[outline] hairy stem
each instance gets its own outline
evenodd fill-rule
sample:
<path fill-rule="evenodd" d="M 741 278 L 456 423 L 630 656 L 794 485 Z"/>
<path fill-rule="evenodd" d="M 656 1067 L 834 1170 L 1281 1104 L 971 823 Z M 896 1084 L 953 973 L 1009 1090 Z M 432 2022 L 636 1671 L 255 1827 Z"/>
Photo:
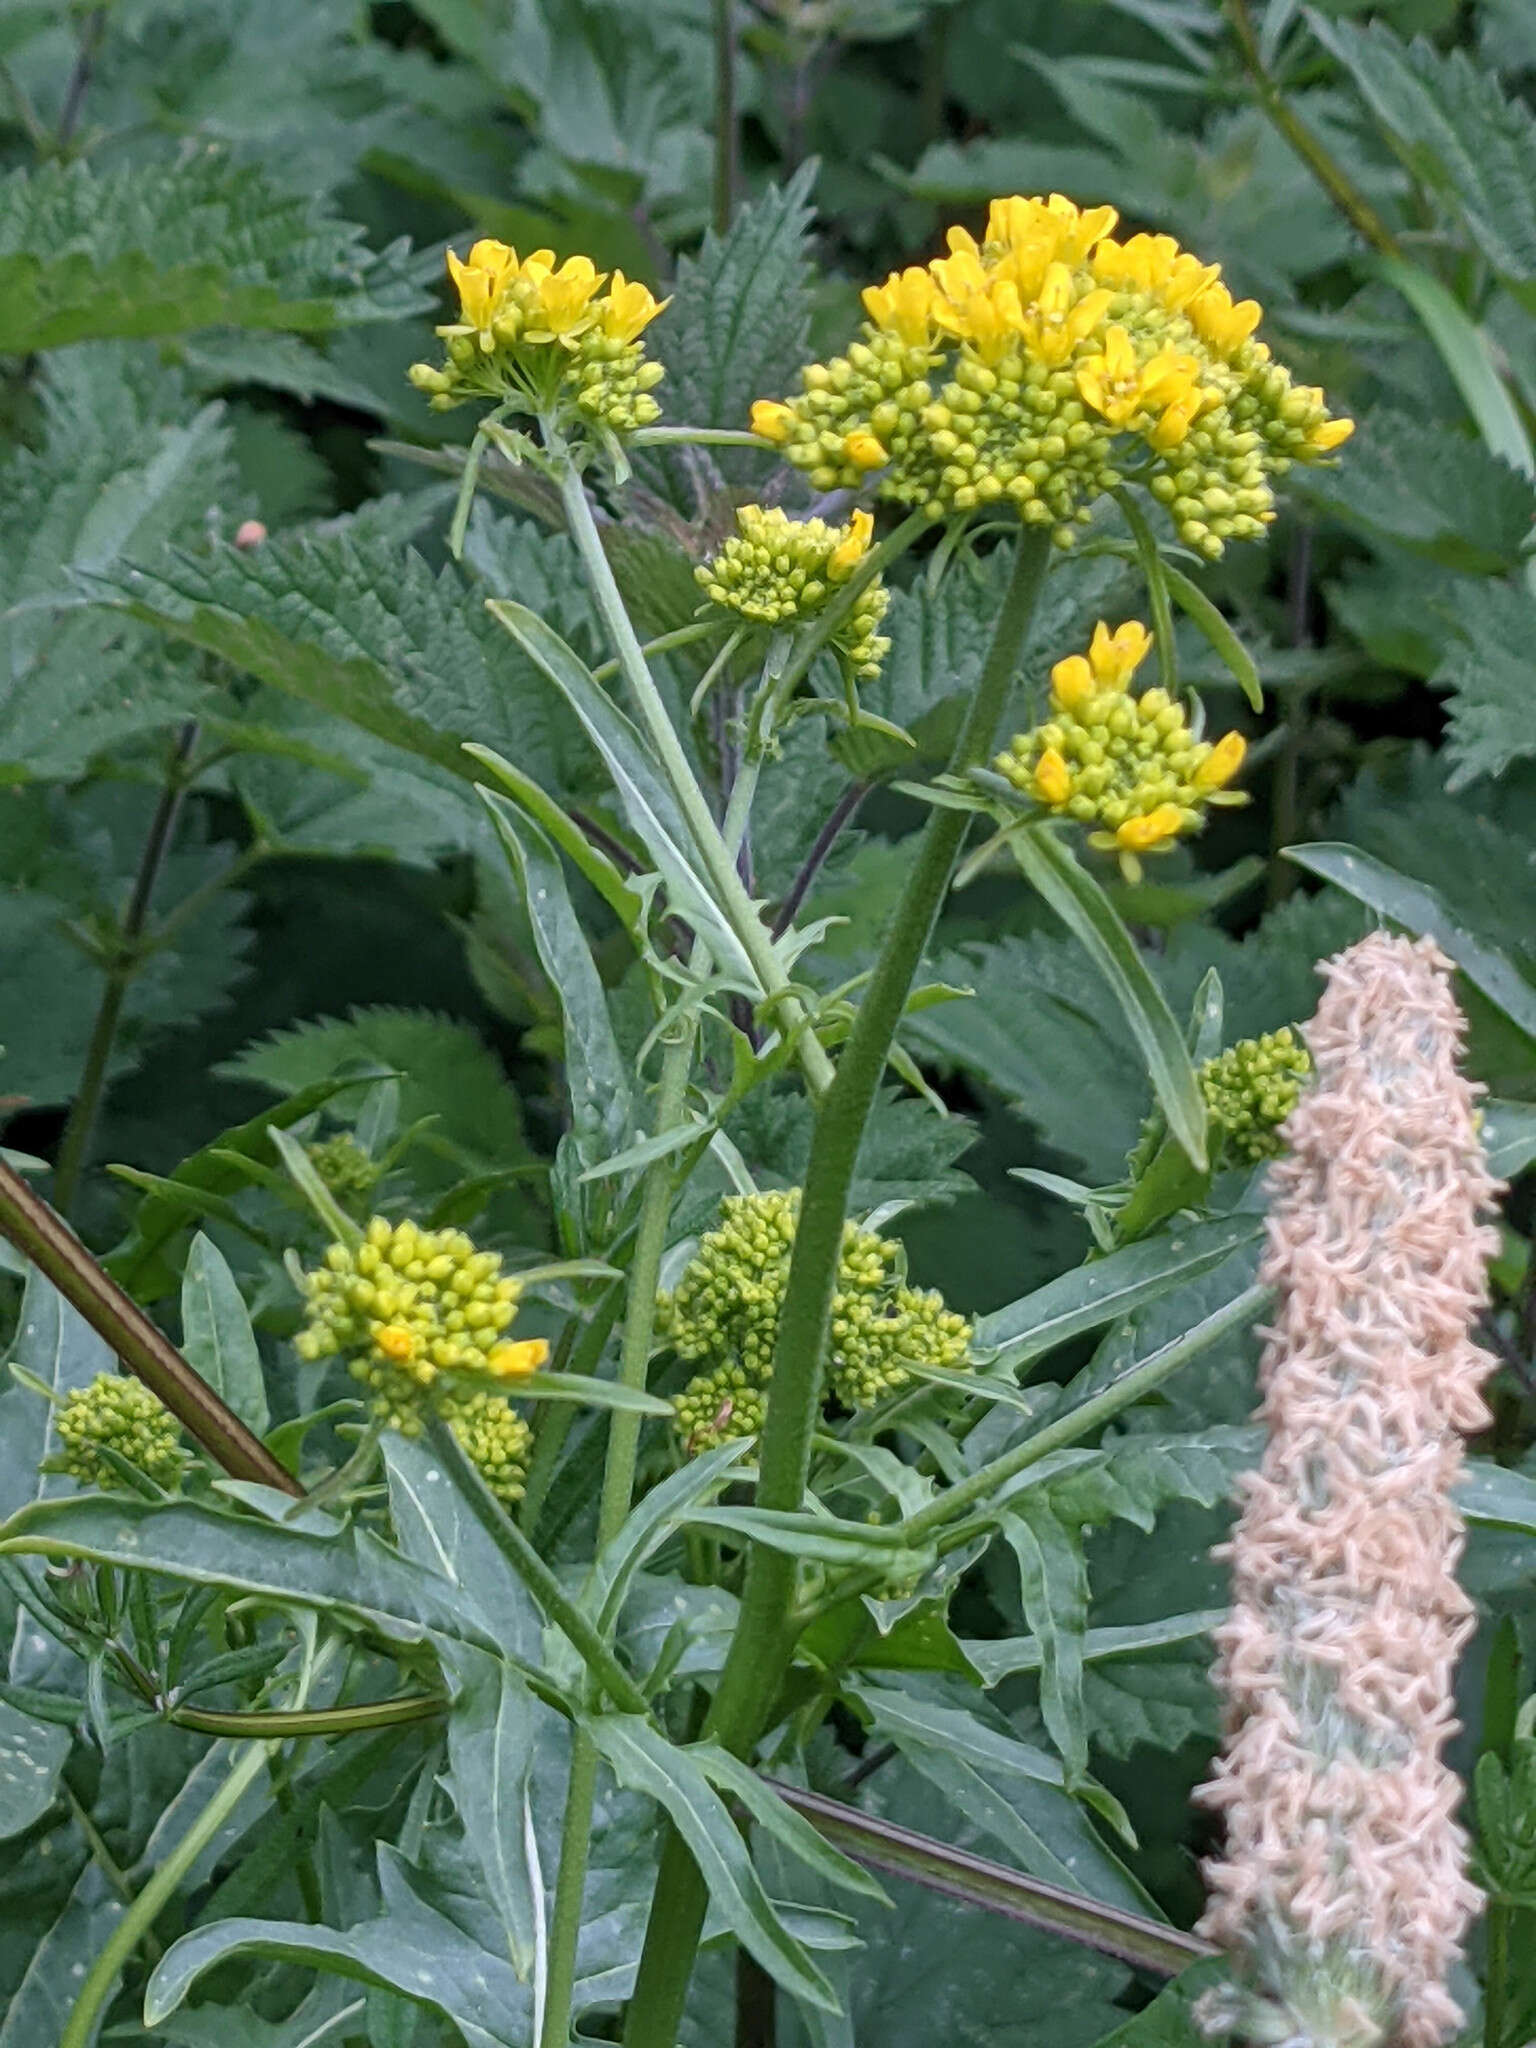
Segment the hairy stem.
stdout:
<path fill-rule="evenodd" d="M 232 1477 L 258 1481 L 298 1498 L 305 1490 L 258 1438 L 213 1391 L 134 1301 L 109 1277 L 63 1221 L 0 1159 L 0 1234 L 21 1250 L 111 1348 L 129 1371 L 150 1387 L 199 1445 Z"/>
<path fill-rule="evenodd" d="M 843 1230 L 858 1151 L 904 1007 L 969 823 L 969 814 L 936 807 L 925 826 L 908 880 L 833 1082 L 818 1110 L 783 1305 L 779 1316 L 756 1499 L 761 1508 L 795 1511 L 802 1507 Z M 794 1642 L 795 1560 L 759 1546 L 749 1556 L 740 1617 L 704 1732 L 741 1757 L 749 1754 L 771 1709 Z M 673 2048 L 707 1903 L 704 1882 L 680 1837 L 669 1830 L 624 2039 L 627 2048 Z M 951 758 L 950 769 L 960 774 L 986 757 L 1009 693 L 1049 559 L 1049 537 L 1030 529 L 1021 535 L 1011 576 L 976 691 Z"/>
<path fill-rule="evenodd" d="M 597 1775 L 598 1752 L 586 1729 L 578 1727 L 574 1733 L 548 1951 L 545 2004 L 539 2048 L 567 2048 Z M 631 1265 L 618 1375 L 621 1384 L 638 1389 L 645 1385 L 654 1329 L 657 1291 L 674 1191 L 674 1161 L 668 1157 L 653 1161 L 647 1170 Z M 598 1555 L 623 1527 L 632 1499 L 641 1416 L 617 1409 L 611 1416 L 597 1530 Z M 657 1100 L 655 1133 L 659 1136 L 681 1121 L 694 1052 L 695 1026 L 692 1020 L 679 1026 L 664 1055 Z"/>
<path fill-rule="evenodd" d="M 141 963 L 138 942 L 142 938 L 154 890 L 174 835 L 187 785 L 185 770 L 198 736 L 197 723 L 189 720 L 178 735 L 151 822 L 86 1051 L 79 1084 L 63 1131 L 55 1173 L 54 1192 L 58 1211 L 67 1218 L 72 1212 L 88 1158 L 107 1083 L 112 1053 L 126 992 Z"/>

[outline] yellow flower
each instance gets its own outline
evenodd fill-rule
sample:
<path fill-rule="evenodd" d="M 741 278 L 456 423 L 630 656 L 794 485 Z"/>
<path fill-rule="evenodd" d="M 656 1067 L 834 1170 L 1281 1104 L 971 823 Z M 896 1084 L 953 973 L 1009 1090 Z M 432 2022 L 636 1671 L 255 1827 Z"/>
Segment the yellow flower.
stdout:
<path fill-rule="evenodd" d="M 849 433 L 843 439 L 843 451 L 849 461 L 860 469 L 871 470 L 884 466 L 889 460 L 888 451 L 871 432 L 860 430 Z"/>
<path fill-rule="evenodd" d="M 867 287 L 861 295 L 865 311 L 876 326 L 893 335 L 908 346 L 926 347 L 931 339 L 931 319 L 933 296 L 933 283 L 928 271 L 913 266 L 889 275 L 884 285 Z"/>
<path fill-rule="evenodd" d="M 1060 259 L 1070 264 L 1081 264 L 1095 244 L 1112 231 L 1118 220 L 1117 209 L 1108 205 L 1082 210 L 1061 194 L 1053 193 L 1046 200 L 1044 210 L 1057 235 L 1057 248 Z"/>
<path fill-rule="evenodd" d="M 499 1379 L 529 1378 L 547 1361 L 550 1347 L 545 1339 L 507 1340 L 495 1345 L 485 1357 L 485 1371 Z"/>
<path fill-rule="evenodd" d="M 1132 854 L 1149 851 L 1177 835 L 1184 821 L 1181 809 L 1173 803 L 1163 803 L 1147 814 L 1126 819 L 1115 831 L 1115 840 L 1119 847 Z"/>
<path fill-rule="evenodd" d="M 1101 620 L 1096 624 L 1089 651 L 1088 661 L 1095 679 L 1101 688 L 1123 690 L 1152 647 L 1154 637 L 1140 621 L 1126 621 L 1111 634 L 1105 622 Z"/>
<path fill-rule="evenodd" d="M 626 344 L 634 342 L 646 326 L 670 303 L 670 299 L 658 302 L 643 282 L 626 280 L 623 270 L 614 269 L 606 296 L 598 309 L 605 334 Z"/>
<path fill-rule="evenodd" d="M 1128 332 L 1116 324 L 1108 329 L 1101 352 L 1087 358 L 1076 367 L 1076 380 L 1081 397 L 1114 426 L 1125 426 L 1143 404 L 1142 374 Z"/>
<path fill-rule="evenodd" d="M 1229 783 L 1241 768 L 1247 749 L 1245 738 L 1236 731 L 1230 731 L 1217 743 L 1201 765 L 1195 769 L 1193 779 L 1195 786 L 1202 791 L 1213 791 L 1222 789 Z"/>
<path fill-rule="evenodd" d="M 1173 395 L 1158 418 L 1147 430 L 1146 438 L 1155 449 L 1163 453 L 1169 452 L 1185 440 L 1195 420 L 1212 401 L 1214 395 L 1192 383 Z"/>
<path fill-rule="evenodd" d="M 1202 265 L 1199 260 L 1181 249 L 1171 235 L 1135 235 L 1122 245 L 1108 240 L 1100 242 L 1092 254 L 1092 268 L 1103 283 L 1154 294 L 1169 311 L 1178 312 L 1220 277 L 1219 265 Z"/>
<path fill-rule="evenodd" d="M 418 1339 L 410 1330 L 398 1325 L 386 1325 L 375 1333 L 374 1342 L 379 1351 L 394 1363 L 405 1363 L 415 1356 L 418 1346 Z"/>
<path fill-rule="evenodd" d="M 1189 315 L 1202 339 L 1220 355 L 1231 356 L 1252 333 L 1262 317 L 1262 309 L 1255 300 L 1235 302 L 1224 285 L 1213 281 L 1190 300 L 1188 308 Z"/>
<path fill-rule="evenodd" d="M 1111 293 L 1094 289 L 1074 303 L 1075 286 L 1071 270 L 1062 262 L 1053 262 L 1047 269 L 1035 303 L 1023 317 L 1023 331 L 1032 350 L 1046 365 L 1055 366 L 1067 361 L 1075 348 L 1096 326 L 1111 302 Z"/>
<path fill-rule="evenodd" d="M 493 322 L 501 306 L 507 286 L 518 270 L 516 251 L 493 240 L 481 240 L 472 246 L 468 263 L 462 262 L 451 248 L 446 253 L 446 266 L 458 296 L 464 324 L 476 332 L 481 348 L 488 352 L 494 347 Z"/>
<path fill-rule="evenodd" d="M 1035 766 L 1034 779 L 1036 791 L 1043 802 L 1055 806 L 1065 803 L 1071 791 L 1071 777 L 1066 762 L 1055 748 L 1045 748 Z"/>
<path fill-rule="evenodd" d="M 567 259 L 558 270 L 536 276 L 537 306 L 528 319 L 526 338 L 531 342 L 574 338 L 594 323 L 598 316 L 589 306 L 605 275 L 597 272 L 589 257 L 578 255 Z"/>
<path fill-rule="evenodd" d="M 1094 692 L 1094 677 L 1088 661 L 1083 655 L 1075 654 L 1055 663 L 1050 673 L 1054 701 L 1061 710 L 1077 711 Z"/>
<path fill-rule="evenodd" d="M 873 517 L 867 510 L 857 509 L 851 515 L 845 537 L 827 558 L 826 573 L 828 580 L 834 582 L 844 581 L 851 575 L 868 550 L 873 530 Z"/>
<path fill-rule="evenodd" d="M 752 403 L 750 415 L 751 430 L 761 437 L 780 446 L 789 439 L 796 417 L 792 407 L 778 401 L 760 399 Z"/>

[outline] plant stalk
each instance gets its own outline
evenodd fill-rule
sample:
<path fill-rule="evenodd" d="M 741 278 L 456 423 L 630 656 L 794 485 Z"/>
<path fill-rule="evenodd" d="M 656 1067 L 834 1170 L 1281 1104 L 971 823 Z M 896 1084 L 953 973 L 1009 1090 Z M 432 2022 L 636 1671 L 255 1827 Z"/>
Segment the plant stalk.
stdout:
<path fill-rule="evenodd" d="M 265 1769 L 269 1744 L 258 1741 L 241 1753 L 224 1782 L 121 1917 L 90 1969 L 59 2041 L 59 2048 L 91 2048 L 100 2018 L 113 1995 L 120 1972 L 203 1851 Z"/>
<path fill-rule="evenodd" d="M 717 234 L 723 236 L 729 231 L 734 211 L 737 182 L 737 127 L 735 101 L 736 44 L 731 0 L 712 0 L 712 25 L 714 80 L 714 104 L 713 223 Z"/>
<path fill-rule="evenodd" d="M 201 1447 L 232 1477 L 257 1481 L 299 1498 L 305 1490 L 250 1429 L 226 1405 L 131 1298 L 104 1271 L 65 1223 L 0 1159 L 0 1233 L 22 1252 L 107 1343 L 128 1370 L 151 1389 Z"/>
<path fill-rule="evenodd" d="M 803 1501 L 843 1230 L 858 1151 L 904 1008 L 969 823 L 969 814 L 936 807 L 925 826 L 908 880 L 833 1082 L 818 1109 L 784 1300 L 779 1317 L 767 1411 L 761 1441 L 757 1505 L 774 1510 L 799 1511 Z M 749 1555 L 740 1616 L 704 1733 L 742 1758 L 749 1754 L 771 1709 L 794 1643 L 795 1560 L 759 1545 Z M 707 1901 L 705 1885 L 681 1838 L 669 1828 L 624 2040 L 625 2048 L 674 2048 Z M 1007 700 L 1049 561 L 1049 538 L 1028 528 L 1021 534 L 1011 576 L 975 693 L 949 763 L 952 772 L 963 773 L 986 757 Z"/>
<path fill-rule="evenodd" d="M 174 836 L 187 785 L 185 770 L 199 734 L 196 721 L 188 721 L 178 735 L 146 839 L 87 1048 L 78 1087 L 65 1124 L 55 1170 L 54 1197 L 59 1213 L 68 1219 L 72 1212 L 89 1155 L 107 1083 L 113 1047 L 127 991 L 140 965 L 138 943 L 144 932 L 155 887 Z"/>
<path fill-rule="evenodd" d="M 603 548 L 579 470 L 566 454 L 560 464 L 560 489 L 568 527 L 636 707 L 686 821 L 718 903 L 746 953 L 765 997 L 776 999 L 779 1028 L 795 1036 L 800 1060 L 813 1094 L 822 1095 L 832 1081 L 832 1063 L 810 1027 L 803 1005 L 790 992 L 790 983 L 712 815 L 645 660 L 645 656 Z"/>
<path fill-rule="evenodd" d="M 1224 0 L 1243 62 L 1265 115 L 1343 215 L 1370 246 L 1386 255 L 1401 255 L 1401 247 L 1395 235 L 1318 138 L 1290 106 L 1278 81 L 1265 66 L 1246 0 Z"/>
<path fill-rule="evenodd" d="M 550 1927 L 544 2012 L 538 2048 L 568 2048 L 579 1937 L 597 1778 L 598 1752 L 589 1732 L 580 1725 L 574 1730 L 559 1863 Z M 621 1385 L 644 1388 L 654 1331 L 657 1289 L 673 1199 L 675 1161 L 665 1156 L 647 1168 L 630 1270 L 618 1375 Z M 614 1410 L 610 1422 L 597 1531 L 597 1555 L 618 1535 L 631 1508 L 641 1416 Z M 665 1051 L 657 1096 L 656 1135 L 672 1129 L 682 1117 L 693 1059 L 696 1027 L 692 1019 L 679 1024 Z"/>

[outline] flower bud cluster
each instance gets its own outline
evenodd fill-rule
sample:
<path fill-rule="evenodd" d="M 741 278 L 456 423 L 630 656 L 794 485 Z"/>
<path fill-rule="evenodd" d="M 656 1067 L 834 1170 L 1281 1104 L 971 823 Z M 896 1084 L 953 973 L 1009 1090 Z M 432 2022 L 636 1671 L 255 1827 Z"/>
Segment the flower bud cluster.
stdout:
<path fill-rule="evenodd" d="M 122 1476 L 100 1450 L 106 1445 L 157 1484 L 168 1489 L 176 1485 L 187 1459 L 176 1420 L 150 1389 L 135 1378 L 104 1372 L 87 1386 L 72 1390 L 60 1404 L 53 1422 L 62 1447 L 56 1466 L 83 1486 L 104 1489 L 123 1486 Z"/>
<path fill-rule="evenodd" d="M 310 1144 L 306 1149 L 310 1160 L 327 1190 L 343 1202 L 366 1197 L 380 1178 L 380 1169 L 353 1133 L 344 1131 L 322 1141 Z"/>
<path fill-rule="evenodd" d="M 438 411 L 478 398 L 537 412 L 563 408 L 621 435 L 655 422 L 661 408 L 649 394 L 664 374 L 661 364 L 646 359 L 639 335 L 663 307 L 643 284 L 597 271 L 587 256 L 571 256 L 557 267 L 553 251 L 540 248 L 521 260 L 514 248 L 487 238 L 472 245 L 467 263 L 449 250 L 446 264 L 460 303 L 460 319 L 437 328 L 447 347 L 443 365 L 416 363 L 409 378 Z"/>
<path fill-rule="evenodd" d="M 488 1482 L 504 1490 L 512 1481 L 490 1477 L 520 1462 L 527 1431 L 500 1394 L 455 1383 L 454 1375 L 486 1376 L 513 1385 L 535 1373 L 549 1355 L 545 1339 L 510 1340 L 506 1335 L 522 1290 L 518 1280 L 501 1274 L 500 1254 L 478 1251 L 467 1234 L 454 1229 L 424 1230 L 408 1219 L 396 1224 L 375 1216 L 358 1247 L 333 1242 L 319 1268 L 302 1276 L 306 1302 L 306 1323 L 294 1340 L 299 1356 L 311 1360 L 350 1351 L 349 1373 L 370 1390 L 374 1418 L 410 1437 L 419 1435 L 427 1408 L 446 1416 L 477 1465 L 485 1453 Z"/>
<path fill-rule="evenodd" d="M 1114 208 L 1083 209 L 1054 196 L 995 200 L 981 244 L 959 226 L 948 230 L 948 255 L 897 273 L 862 294 L 868 323 L 847 354 L 802 370 L 800 393 L 788 402 L 758 401 L 751 423 L 821 490 L 858 485 L 876 471 L 881 495 L 945 518 L 1005 504 L 1067 545 L 1097 496 L 1116 485 L 1127 460 L 1166 506 L 1184 543 L 1214 559 L 1231 539 L 1256 538 L 1274 516 L 1270 479 L 1297 461 L 1323 460 L 1348 436 L 1353 423 L 1329 416 L 1320 390 L 1296 386 L 1253 333 L 1261 312 L 1253 301 L 1233 302 L 1216 266 L 1203 266 L 1165 235 L 1113 239 Z"/>
<path fill-rule="evenodd" d="M 507 1399 L 488 1390 L 472 1389 L 464 1391 L 446 1390 L 437 1395 L 434 1406 L 490 1489 L 505 1505 L 514 1503 L 523 1497 L 532 1434 L 529 1426 L 514 1410 Z"/>
<path fill-rule="evenodd" d="M 795 521 L 779 509 L 749 504 L 736 510 L 737 534 L 727 539 L 716 555 L 695 570 L 695 577 L 713 602 L 770 629 L 788 627 L 817 616 L 854 572 L 868 551 L 874 525 L 870 513 L 856 509 L 844 526 L 832 526 L 818 518 Z M 891 642 L 878 632 L 889 602 L 889 593 L 878 576 L 863 588 L 852 610 L 833 637 L 831 646 L 845 658 L 856 680 L 874 680 Z"/>
<path fill-rule="evenodd" d="M 722 1222 L 704 1237 L 674 1292 L 658 1297 L 658 1335 L 683 1361 L 708 1365 L 675 1399 L 676 1428 L 690 1454 L 760 1429 L 800 1206 L 799 1189 L 725 1198 Z M 832 1309 L 829 1390 L 844 1407 L 866 1407 L 910 1383 L 910 1364 L 953 1369 L 965 1365 L 971 1334 L 970 1322 L 946 1308 L 938 1292 L 910 1287 L 905 1278 L 901 1246 L 849 1221 L 845 1227 Z"/>
<path fill-rule="evenodd" d="M 1241 766 L 1247 746 L 1235 730 L 1213 744 L 1193 736 L 1184 708 L 1159 687 L 1133 694 L 1129 683 L 1152 647 L 1152 634 L 1137 620 L 1124 623 L 1113 633 L 1100 621 L 1087 653 L 1059 661 L 1051 671 L 1050 718 L 1030 732 L 1015 737 L 993 766 L 1018 792 L 1053 813 L 1093 826 L 1088 843 L 1115 852 L 1128 879 L 1140 879 L 1140 854 L 1167 852 L 1179 836 L 1200 828 L 1206 806 L 1244 803 L 1247 797 L 1226 787 Z"/>
<path fill-rule="evenodd" d="M 1298 1101 L 1302 1083 L 1312 1070 L 1311 1056 L 1289 1027 L 1251 1039 L 1241 1040 L 1201 1066 L 1198 1078 L 1211 1121 L 1228 1153 L 1250 1164 L 1279 1155 L 1284 1148 L 1280 1129 Z"/>

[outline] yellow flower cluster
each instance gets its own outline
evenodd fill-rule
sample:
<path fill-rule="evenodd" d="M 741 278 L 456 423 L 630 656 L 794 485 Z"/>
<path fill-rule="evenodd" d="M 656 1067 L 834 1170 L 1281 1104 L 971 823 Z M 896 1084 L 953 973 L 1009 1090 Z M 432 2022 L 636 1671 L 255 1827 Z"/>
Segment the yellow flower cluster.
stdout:
<path fill-rule="evenodd" d="M 1280 1129 L 1296 1105 L 1303 1080 L 1313 1071 L 1310 1054 L 1288 1026 L 1255 1039 L 1241 1040 L 1201 1066 L 1198 1078 L 1211 1120 L 1229 1153 L 1251 1165 L 1283 1151 Z"/>
<path fill-rule="evenodd" d="M 492 1486 L 509 1499 L 507 1469 L 520 1463 L 528 1432 L 501 1394 L 456 1380 L 455 1375 L 488 1376 L 512 1386 L 534 1374 L 549 1357 L 546 1340 L 506 1338 L 522 1289 L 517 1279 L 502 1275 L 500 1254 L 478 1251 L 465 1232 L 424 1230 L 408 1219 L 395 1225 L 375 1216 L 358 1247 L 333 1242 L 319 1268 L 303 1275 L 306 1321 L 294 1346 L 307 1361 L 351 1351 L 350 1374 L 370 1389 L 373 1417 L 411 1437 L 420 1433 L 427 1406 L 444 1416 Z"/>
<path fill-rule="evenodd" d="M 1087 652 L 1059 661 L 1051 671 L 1050 719 L 1032 731 L 1016 737 L 993 765 L 1018 791 L 1053 813 L 1095 826 L 1088 843 L 1115 852 L 1128 879 L 1140 879 L 1139 855 L 1169 850 L 1179 836 L 1199 828 L 1206 805 L 1241 804 L 1247 798 L 1226 788 L 1242 765 L 1247 745 L 1235 730 L 1213 744 L 1193 736 L 1182 707 L 1159 687 L 1134 695 L 1129 683 L 1152 647 L 1152 635 L 1136 620 L 1124 623 L 1113 633 L 1100 621 Z"/>
<path fill-rule="evenodd" d="M 995 200 L 981 244 L 960 226 L 948 230 L 948 255 L 894 274 L 863 294 L 867 325 L 845 356 L 804 368 L 797 398 L 755 404 L 751 424 L 822 490 L 859 485 L 875 471 L 881 495 L 943 518 L 1010 503 L 1026 522 L 1049 524 L 1064 545 L 1100 493 L 1119 484 L 1126 461 L 1165 505 L 1185 543 L 1214 558 L 1230 539 L 1258 537 L 1274 513 L 1270 479 L 1296 461 L 1322 460 L 1352 432 L 1352 422 L 1329 416 L 1321 390 L 1297 386 L 1254 334 L 1261 310 L 1253 301 L 1234 302 L 1214 265 L 1202 265 L 1166 235 L 1113 239 L 1114 208 L 1083 209 L 1054 196 Z"/>
<path fill-rule="evenodd" d="M 645 358 L 640 334 L 663 307 L 643 284 L 597 271 L 589 257 L 573 255 L 557 266 L 553 251 L 542 248 L 523 258 L 500 241 L 484 239 L 473 244 L 466 263 L 449 250 L 446 265 L 458 297 L 461 318 L 436 329 L 446 344 L 446 361 L 440 366 L 417 362 L 410 370 L 410 380 L 439 411 L 476 398 L 507 404 L 538 414 L 564 406 L 618 434 L 653 423 L 661 410 L 649 393 L 664 374 L 662 366 Z"/>
<path fill-rule="evenodd" d="M 134 1378 L 103 1372 L 86 1387 L 73 1389 L 59 1406 L 54 1423 L 62 1447 L 55 1461 L 56 1467 L 87 1488 L 108 1489 L 124 1486 L 123 1476 L 101 1450 L 107 1446 L 163 1488 L 174 1488 L 187 1459 L 176 1420 L 149 1388 Z"/>
<path fill-rule="evenodd" d="M 658 1337 L 684 1361 L 709 1365 L 674 1399 L 675 1426 L 689 1455 L 760 1429 L 800 1204 L 799 1189 L 725 1198 L 722 1222 L 703 1237 L 675 1292 L 658 1297 Z M 969 1321 L 946 1308 L 939 1293 L 912 1288 L 905 1279 L 901 1246 L 849 1222 L 845 1226 L 831 1320 L 830 1391 L 845 1408 L 866 1407 L 910 1383 L 909 1364 L 956 1368 L 965 1364 L 972 1332 Z"/>
<path fill-rule="evenodd" d="M 791 520 L 781 509 L 748 504 L 736 512 L 737 534 L 727 539 L 715 556 L 694 571 L 711 601 L 769 628 L 789 626 L 816 616 L 854 572 L 868 550 L 874 524 L 868 511 L 856 510 L 844 526 L 832 526 L 819 519 Z M 890 597 L 879 576 L 866 586 L 831 642 L 833 650 L 845 658 L 856 680 L 873 680 L 891 643 L 879 631 Z"/>

